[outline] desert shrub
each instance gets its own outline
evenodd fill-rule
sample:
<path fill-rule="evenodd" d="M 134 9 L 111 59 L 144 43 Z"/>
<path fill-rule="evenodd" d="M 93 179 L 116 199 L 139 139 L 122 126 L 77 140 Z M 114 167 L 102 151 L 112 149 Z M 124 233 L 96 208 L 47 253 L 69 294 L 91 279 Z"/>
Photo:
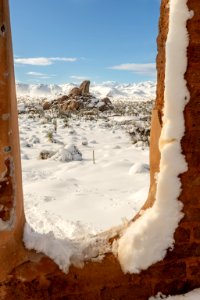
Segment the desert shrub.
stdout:
<path fill-rule="evenodd" d="M 53 143 L 54 142 L 54 138 L 53 133 L 52 131 L 48 131 L 46 135 L 47 139 L 48 137 L 49 142 Z"/>
<path fill-rule="evenodd" d="M 52 159 L 62 162 L 79 161 L 83 160 L 82 159 L 82 154 L 76 146 L 72 144 L 73 145 L 66 146 L 59 149 L 57 153 L 53 156 L 52 155 Z"/>
<path fill-rule="evenodd" d="M 55 156 L 55 152 L 47 150 L 42 150 L 39 154 L 39 159 L 45 160 L 52 157 L 54 154 Z"/>

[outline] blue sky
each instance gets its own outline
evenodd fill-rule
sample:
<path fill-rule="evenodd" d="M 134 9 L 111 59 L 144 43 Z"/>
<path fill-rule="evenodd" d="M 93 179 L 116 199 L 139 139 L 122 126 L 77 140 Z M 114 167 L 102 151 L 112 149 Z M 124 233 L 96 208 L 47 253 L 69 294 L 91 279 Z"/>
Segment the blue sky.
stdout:
<path fill-rule="evenodd" d="M 155 80 L 156 39 L 158 31 L 158 24 L 160 0 L 33 0 L 10 0 L 11 19 L 15 64 L 16 80 L 28 83 L 56 83 L 77 82 L 85 79 L 89 79 L 93 82 L 113 81 L 122 82 L 137 82 L 147 80 Z"/>

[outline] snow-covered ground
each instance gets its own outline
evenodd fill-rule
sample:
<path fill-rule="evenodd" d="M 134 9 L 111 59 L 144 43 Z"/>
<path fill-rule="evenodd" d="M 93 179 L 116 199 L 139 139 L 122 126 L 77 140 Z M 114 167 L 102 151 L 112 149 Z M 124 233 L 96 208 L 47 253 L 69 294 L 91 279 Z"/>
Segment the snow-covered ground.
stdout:
<path fill-rule="evenodd" d="M 52 213 L 57 214 L 64 220 L 75 221 L 80 221 L 87 224 L 88 223 L 98 230 L 103 230 L 112 226 L 120 224 L 123 218 L 131 218 L 144 201 L 148 188 L 149 174 L 148 165 L 148 149 L 142 150 L 133 146 L 128 136 L 121 129 L 109 130 L 104 127 L 104 122 L 97 122 L 97 124 L 90 122 L 74 122 L 71 128 L 63 128 L 62 122 L 59 122 L 58 129 L 58 133 L 54 135 L 56 143 L 51 143 L 46 136 L 52 126 L 47 126 L 37 121 L 27 120 L 23 116 L 20 121 L 21 125 L 21 131 L 23 171 L 24 190 L 27 213 L 31 213 L 33 207 L 37 207 L 38 210 L 46 210 Z M 65 162 L 62 161 L 62 153 L 57 152 L 65 147 L 73 144 L 76 145 L 82 154 L 82 160 Z M 56 151 L 57 157 L 44 160 L 39 159 L 39 155 L 42 150 Z M 93 163 L 93 149 L 95 157 L 95 163 Z M 87 142 L 88 140 L 88 145 L 81 145 Z"/>
<path fill-rule="evenodd" d="M 21 151 L 25 210 L 27 222 L 25 228 L 24 241 L 27 248 L 43 252 L 55 260 L 62 270 L 67 271 L 70 263 L 81 263 L 86 257 L 95 257 L 97 247 L 101 252 L 111 251 L 103 237 L 95 237 L 95 234 L 125 223 L 132 218 L 146 200 L 149 186 L 149 165 L 148 158 L 149 154 L 148 143 L 151 110 L 153 102 L 146 100 L 151 100 L 155 95 L 138 102 L 138 98 L 131 102 L 126 99 L 119 101 L 119 97 L 113 97 L 114 110 L 107 112 L 95 112 L 91 114 L 92 110 L 83 114 L 61 115 L 52 111 L 43 111 L 41 105 L 43 98 L 41 94 L 35 97 L 31 94 L 22 96 L 18 93 L 18 99 Z M 52 93 L 45 97 L 52 100 Z M 116 229 L 112 229 L 113 235 Z"/>
<path fill-rule="evenodd" d="M 149 183 L 149 164 L 148 159 L 149 151 L 147 146 L 141 141 L 135 143 L 128 132 L 135 126 L 141 126 L 140 117 L 144 117 L 145 113 L 137 116 L 140 111 L 139 106 L 135 105 L 135 115 L 130 115 L 128 110 L 126 116 L 104 115 L 103 113 L 96 119 L 75 116 L 57 119 L 57 132 L 55 132 L 55 125 L 51 113 L 47 112 L 41 117 L 36 113 L 26 112 L 19 115 L 21 150 L 26 217 L 30 225 L 36 230 L 42 233 L 56 230 L 61 226 L 65 236 L 69 236 L 69 232 L 75 226 L 77 231 L 95 233 L 119 225 L 132 217 L 139 209 L 146 199 Z M 74 157 L 70 153 L 74 145 L 81 153 Z M 25 99 L 23 104 L 19 104 L 20 110 L 27 105 Z M 40 159 L 48 157 L 48 159 Z"/>
<path fill-rule="evenodd" d="M 155 99 L 155 85 L 149 82 L 136 85 L 132 84 L 120 86 L 113 83 L 106 83 L 93 87 L 93 93 L 98 97 L 110 96 L 113 102 L 126 101 L 125 114 L 102 115 L 98 118 L 80 118 L 74 115 L 69 119 L 57 118 L 57 129 L 56 133 L 54 118 L 47 113 L 42 117 L 35 113 L 28 112 L 27 106 L 32 104 L 36 107 L 36 111 L 40 111 L 40 104 L 42 98 L 52 99 L 58 95 L 67 93 L 74 85 L 68 84 L 61 86 L 32 86 L 17 84 L 19 110 L 27 112 L 19 114 L 22 165 L 23 169 L 23 182 L 26 218 L 29 224 L 25 228 L 24 241 L 29 249 L 35 248 L 39 251 L 43 251 L 55 260 L 62 270 L 67 271 L 71 263 L 77 264 L 84 260 L 83 253 L 87 248 L 87 256 L 94 257 L 93 245 L 89 251 L 91 243 L 99 244 L 106 249 L 103 240 L 91 240 L 92 235 L 127 221 L 137 212 L 145 201 L 148 192 L 149 182 L 148 147 L 140 140 L 142 135 L 141 128 L 146 126 L 143 122 L 150 111 L 150 105 L 145 101 Z M 185 295 L 164 297 L 162 294 L 150 299 L 180 299 L 196 300 L 200 298 L 200 290 L 195 290 Z M 131 106 L 130 100 L 140 102 Z M 136 135 L 127 134 L 133 132 L 137 128 Z M 46 155 L 52 156 L 42 160 Z M 59 254 L 55 258 L 55 252 Z M 117 112 L 121 112 L 118 107 Z"/>

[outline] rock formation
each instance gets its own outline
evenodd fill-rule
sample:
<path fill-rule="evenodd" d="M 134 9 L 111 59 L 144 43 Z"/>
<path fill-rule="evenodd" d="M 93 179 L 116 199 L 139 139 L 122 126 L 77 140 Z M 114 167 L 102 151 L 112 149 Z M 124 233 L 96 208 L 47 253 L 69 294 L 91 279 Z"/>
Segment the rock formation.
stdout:
<path fill-rule="evenodd" d="M 51 108 L 52 104 L 50 102 L 46 101 L 43 103 L 43 110 L 49 110 Z"/>
<path fill-rule="evenodd" d="M 81 90 L 79 89 L 81 88 L 75 87 L 70 91 L 69 96 L 70 97 L 71 96 L 72 97 L 81 96 L 82 94 Z"/>
<path fill-rule="evenodd" d="M 83 96 L 90 95 L 89 89 L 90 85 L 90 81 L 88 80 L 86 80 L 82 82 L 79 87 L 75 87 L 70 91 L 69 96 L 73 96 L 71 97 L 77 96 L 81 96 L 81 95 Z"/>
<path fill-rule="evenodd" d="M 86 80 L 82 82 L 79 88 L 81 91 L 81 93 L 83 96 L 89 94 L 90 81 Z"/>
<path fill-rule="evenodd" d="M 0 57 L 1 61 L 0 70 L 1 81 L 6 83 L 0 87 L 0 146 L 4 151 L 0 153 L 0 170 L 2 177 L 9 176 L 9 168 L 13 163 L 15 172 L 11 181 L 7 179 L 9 188 L 4 190 L 1 197 L 1 204 L 5 202 L 9 212 L 14 208 L 15 221 L 9 231 L 0 226 L 0 300 L 28 299 L 32 300 L 47 299 L 85 299 L 89 300 L 99 299 L 103 300 L 113 299 L 146 300 L 151 296 L 161 292 L 167 295 L 181 294 L 200 286 L 200 169 L 200 117 L 200 85 L 198 80 L 200 71 L 200 33 L 199 29 L 200 13 L 200 0 L 188 0 L 187 6 L 194 11 L 194 17 L 188 21 L 187 26 L 189 34 L 188 65 L 185 77 L 191 98 L 184 111 L 186 127 L 185 134 L 182 140 L 182 149 L 188 165 L 188 170 L 180 176 L 182 184 L 182 192 L 179 198 L 183 205 L 184 217 L 181 221 L 175 233 L 175 243 L 173 251 L 169 251 L 163 260 L 154 264 L 146 270 L 138 274 L 123 274 L 117 258 L 111 253 L 105 255 L 101 263 L 89 260 L 82 269 L 71 267 L 68 274 L 62 273 L 51 259 L 41 254 L 36 254 L 23 249 L 21 240 L 24 222 L 18 135 L 17 126 L 17 115 L 13 76 L 13 66 L 7 0 L 0 0 L 0 16 L 1 28 L 6 28 L 0 34 Z M 155 174 L 159 169 L 160 153 L 159 155 L 158 141 L 162 124 L 162 114 L 164 94 L 165 62 L 165 46 L 168 30 L 169 0 L 162 0 L 161 8 L 160 29 L 158 40 L 158 55 L 157 59 L 158 77 L 157 99 L 152 117 L 150 156 L 151 182 L 148 200 L 145 205 L 144 209 L 153 205 L 156 187 Z M 13 213 L 7 213 L 5 219 L 9 219 Z M 11 151 L 5 151 L 6 147 L 11 147 Z M 118 236 L 111 238 L 111 244 Z M 10 164 L 5 165 L 8 159 Z M 9 74 L 8 79 L 4 74 Z"/>
<path fill-rule="evenodd" d="M 90 81 L 86 80 L 81 83 L 79 87 L 75 87 L 70 91 L 68 95 L 65 95 L 57 99 L 52 101 L 52 103 L 48 102 L 50 101 L 45 101 L 43 104 L 43 110 L 47 110 L 52 108 L 55 109 L 59 109 L 59 111 L 63 113 L 68 112 L 73 112 L 78 111 L 81 109 L 89 110 L 94 108 L 99 110 L 100 111 L 104 111 L 113 109 L 113 106 L 109 98 L 107 97 L 103 99 L 98 99 L 90 93 L 89 86 L 90 88 Z"/>

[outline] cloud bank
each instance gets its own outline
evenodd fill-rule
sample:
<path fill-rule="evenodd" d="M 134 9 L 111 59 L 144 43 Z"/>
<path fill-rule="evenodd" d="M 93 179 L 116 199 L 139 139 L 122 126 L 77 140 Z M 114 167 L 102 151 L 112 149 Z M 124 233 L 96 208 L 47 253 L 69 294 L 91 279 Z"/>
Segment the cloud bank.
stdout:
<path fill-rule="evenodd" d="M 30 71 L 31 72 L 27 72 L 27 75 L 36 76 L 40 76 L 38 77 L 42 76 L 46 76 L 46 74 L 38 72 L 34 72 Z"/>
<path fill-rule="evenodd" d="M 54 62 L 58 61 L 69 62 L 74 62 L 78 60 L 78 58 L 62 57 L 52 57 L 48 58 L 46 57 L 42 57 L 24 58 L 19 58 L 17 56 L 14 60 L 16 65 L 17 64 L 30 65 L 41 66 L 46 66 L 54 64 Z"/>
<path fill-rule="evenodd" d="M 90 78 L 87 76 L 79 76 L 73 75 L 69 77 L 78 81 L 82 81 Z"/>
<path fill-rule="evenodd" d="M 40 79 L 48 79 L 52 78 L 56 76 L 55 74 L 50 74 L 52 75 L 38 72 L 30 71 L 26 73 L 28 75 L 36 78 L 38 77 Z"/>
<path fill-rule="evenodd" d="M 125 71 L 129 71 L 143 75 L 155 75 L 156 71 L 156 65 L 155 63 L 139 64 L 132 63 L 128 63 L 126 64 L 122 64 L 110 67 L 109 68 L 109 69 L 116 70 Z"/>

